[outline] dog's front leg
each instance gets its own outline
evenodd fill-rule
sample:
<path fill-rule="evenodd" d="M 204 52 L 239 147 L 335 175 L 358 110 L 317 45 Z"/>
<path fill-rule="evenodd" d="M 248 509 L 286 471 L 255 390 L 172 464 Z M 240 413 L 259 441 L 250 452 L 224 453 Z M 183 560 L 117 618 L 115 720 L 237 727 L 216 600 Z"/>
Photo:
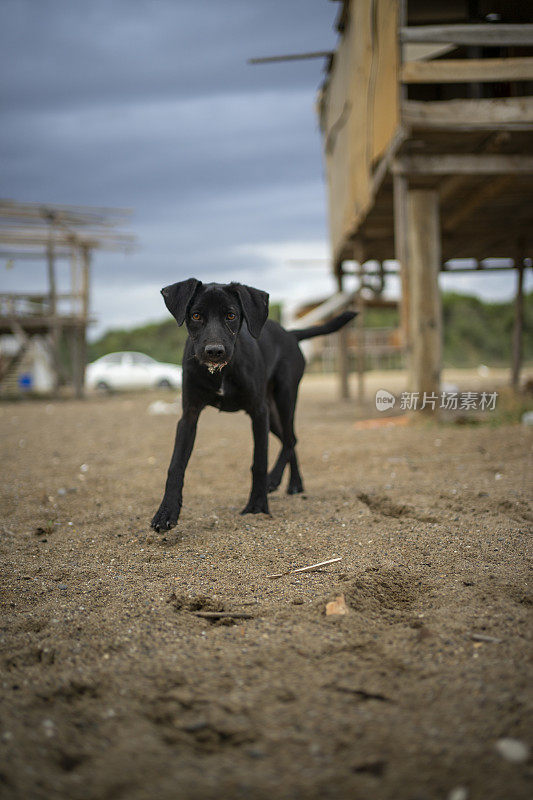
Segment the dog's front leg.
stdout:
<path fill-rule="evenodd" d="M 169 467 L 164 496 L 159 508 L 151 522 L 151 527 L 157 531 L 170 529 L 177 524 L 182 504 L 182 490 L 185 471 L 194 445 L 199 414 L 199 410 L 186 410 L 178 423 L 173 453 Z"/>
<path fill-rule="evenodd" d="M 269 427 L 269 412 L 266 404 L 258 410 L 251 412 L 254 448 L 252 471 L 252 486 L 248 503 L 241 513 L 269 513 L 267 494 L 268 439 Z"/>

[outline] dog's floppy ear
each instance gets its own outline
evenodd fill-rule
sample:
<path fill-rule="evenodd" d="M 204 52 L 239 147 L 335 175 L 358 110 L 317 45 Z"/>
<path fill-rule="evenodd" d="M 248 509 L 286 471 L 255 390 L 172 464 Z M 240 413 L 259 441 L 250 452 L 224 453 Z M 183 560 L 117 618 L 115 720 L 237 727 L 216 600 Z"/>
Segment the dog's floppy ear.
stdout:
<path fill-rule="evenodd" d="M 269 303 L 269 296 L 266 292 L 244 285 L 237 283 L 231 283 L 229 286 L 238 296 L 249 331 L 252 336 L 257 339 L 268 317 Z"/>
<path fill-rule="evenodd" d="M 165 303 L 169 311 L 175 318 L 180 327 L 184 322 L 187 308 L 196 290 L 202 283 L 196 279 L 192 278 L 164 287 L 161 291 Z"/>

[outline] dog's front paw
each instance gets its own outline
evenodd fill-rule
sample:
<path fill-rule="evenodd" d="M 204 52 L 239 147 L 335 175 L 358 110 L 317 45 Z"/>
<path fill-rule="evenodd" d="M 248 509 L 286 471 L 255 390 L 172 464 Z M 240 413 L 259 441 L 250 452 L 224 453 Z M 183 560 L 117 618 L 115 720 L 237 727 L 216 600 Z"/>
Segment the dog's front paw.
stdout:
<path fill-rule="evenodd" d="M 261 513 L 270 514 L 268 506 L 268 501 L 266 496 L 261 498 L 250 498 L 246 506 L 242 511 L 241 514 L 249 514 L 247 513 L 256 514 Z"/>
<path fill-rule="evenodd" d="M 181 503 L 171 503 L 163 501 L 151 522 L 151 526 L 156 532 L 168 530 L 176 526 L 179 516 L 181 508 Z"/>

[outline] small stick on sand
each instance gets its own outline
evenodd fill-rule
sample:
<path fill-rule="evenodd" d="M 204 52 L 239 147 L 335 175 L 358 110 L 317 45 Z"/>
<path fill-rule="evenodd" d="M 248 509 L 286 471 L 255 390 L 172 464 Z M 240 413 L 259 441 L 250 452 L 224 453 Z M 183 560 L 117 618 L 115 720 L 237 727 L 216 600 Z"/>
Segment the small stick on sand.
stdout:
<path fill-rule="evenodd" d="M 199 611 L 191 612 L 196 616 L 208 619 L 213 619 L 213 620 L 225 618 L 246 619 L 252 619 L 255 617 L 251 614 L 242 612 L 235 612 L 227 611 L 221 612 Z"/>
<path fill-rule="evenodd" d="M 336 557 L 331 559 L 300 568 L 290 569 L 284 572 L 273 574 L 266 575 L 267 578 L 273 579 L 282 577 L 286 575 L 299 573 L 311 571 L 319 569 L 319 568 L 342 560 L 342 557 Z"/>
<path fill-rule="evenodd" d="M 500 643 L 503 641 L 499 638 L 488 635 L 476 633 L 472 633 L 470 637 L 473 641 L 479 642 L 494 643 Z"/>

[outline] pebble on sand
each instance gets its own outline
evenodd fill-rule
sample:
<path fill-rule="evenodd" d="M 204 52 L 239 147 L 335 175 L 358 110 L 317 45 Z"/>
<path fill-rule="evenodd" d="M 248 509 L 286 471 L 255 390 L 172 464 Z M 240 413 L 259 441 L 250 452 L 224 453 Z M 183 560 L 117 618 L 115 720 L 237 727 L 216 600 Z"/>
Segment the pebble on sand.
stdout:
<path fill-rule="evenodd" d="M 520 740 L 511 738 L 502 738 L 497 741 L 495 745 L 497 752 L 505 759 L 513 763 L 522 763 L 528 760 L 529 756 L 529 748 L 527 744 Z"/>

